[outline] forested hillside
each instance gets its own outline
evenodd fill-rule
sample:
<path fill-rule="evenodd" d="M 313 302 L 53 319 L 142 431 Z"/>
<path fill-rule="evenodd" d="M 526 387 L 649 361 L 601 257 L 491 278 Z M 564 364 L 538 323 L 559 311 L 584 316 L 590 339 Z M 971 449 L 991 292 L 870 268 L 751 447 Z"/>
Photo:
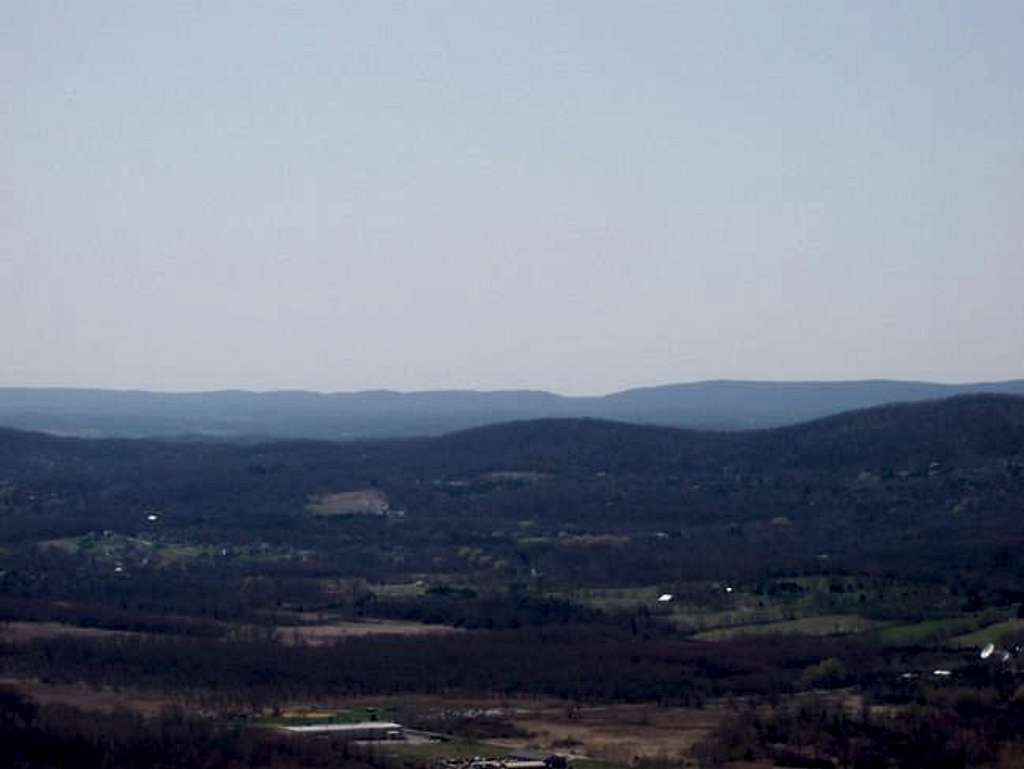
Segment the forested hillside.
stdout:
<path fill-rule="evenodd" d="M 880 407 L 786 428 L 748 432 L 698 432 L 587 420 L 544 420 L 496 425 L 437 438 L 341 443 L 296 442 L 250 445 L 59 438 L 11 431 L 0 433 L 0 479 L 3 483 L 4 540 L 77 534 L 100 529 L 137 530 L 146 511 L 159 510 L 161 532 L 177 531 L 235 541 L 262 537 L 295 545 L 330 542 L 371 525 L 387 526 L 391 543 L 447 527 L 461 540 L 490 535 L 526 520 L 547 531 L 631 534 L 660 531 L 715 540 L 727 534 L 772 543 L 777 558 L 801 560 L 825 550 L 836 558 L 891 551 L 895 536 L 916 541 L 904 563 L 927 557 L 926 547 L 947 547 L 952 535 L 960 546 L 1010 543 L 1018 536 L 1019 490 L 1024 482 L 1024 398 L 967 396 L 941 401 Z M 401 517 L 385 516 L 378 522 L 312 514 L 310 503 L 326 495 L 374 488 Z"/>

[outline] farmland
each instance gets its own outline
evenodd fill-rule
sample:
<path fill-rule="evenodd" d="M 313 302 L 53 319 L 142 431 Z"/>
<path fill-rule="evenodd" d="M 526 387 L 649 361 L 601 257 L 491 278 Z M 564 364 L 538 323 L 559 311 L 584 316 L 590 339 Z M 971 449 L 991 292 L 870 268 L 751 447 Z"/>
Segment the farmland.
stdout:
<path fill-rule="evenodd" d="M 16 709 L 35 707 L 40 733 L 74 724 L 74 739 L 93 746 L 91 721 L 126 707 L 139 736 L 181 728 L 236 750 L 310 751 L 307 760 L 331 765 L 320 750 L 374 767 L 426 769 L 439 759 L 527 752 L 568 756 L 582 767 L 764 765 L 862 766 L 872 751 L 885 751 L 907 767 L 922 757 L 913 735 L 928 731 L 930 764 L 998 767 L 1024 726 L 1016 694 L 1024 682 L 1013 648 L 1024 636 L 1024 536 L 1019 529 L 1019 500 L 1024 498 L 1024 441 L 1017 438 L 1018 406 L 998 399 L 926 405 L 858 414 L 779 432 L 721 435 L 576 421 L 516 424 L 435 439 L 355 444 L 226 445 L 94 442 L 16 434 L 0 442 L 0 689 Z M 425 741 L 373 746 L 357 757 L 341 738 L 277 735 L 274 725 L 349 722 L 378 717 L 433 736 Z M 997 644 L 1000 654 L 978 658 L 986 643 Z"/>

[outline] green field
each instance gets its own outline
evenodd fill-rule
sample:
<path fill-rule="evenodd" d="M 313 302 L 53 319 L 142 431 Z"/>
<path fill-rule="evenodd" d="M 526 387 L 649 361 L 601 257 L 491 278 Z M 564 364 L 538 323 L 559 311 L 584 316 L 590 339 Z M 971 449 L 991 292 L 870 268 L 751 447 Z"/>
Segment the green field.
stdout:
<path fill-rule="evenodd" d="M 663 591 L 656 586 L 647 586 L 600 589 L 587 589 L 557 596 L 588 606 L 605 611 L 626 610 L 632 609 L 639 605 L 656 604 L 659 596 Z"/>
<path fill-rule="evenodd" d="M 979 630 L 952 638 L 949 642 L 951 646 L 960 648 L 981 647 L 989 643 L 998 645 L 1024 636 L 1024 619 L 1014 618 L 990 625 Z"/>
<path fill-rule="evenodd" d="M 497 758 L 505 756 L 512 752 L 510 749 L 478 742 L 462 740 L 450 740 L 450 741 L 413 744 L 391 743 L 382 743 L 375 747 L 386 755 L 432 763 L 444 759 L 470 759 L 475 757 L 492 758 Z"/>
<path fill-rule="evenodd" d="M 924 620 L 919 622 L 890 625 L 880 629 L 873 634 L 873 639 L 883 644 L 893 646 L 908 646 L 936 644 L 958 637 L 971 637 L 976 633 L 1006 620 L 1011 610 L 995 610 Z"/>
<path fill-rule="evenodd" d="M 820 636 L 861 633 L 879 627 L 882 623 L 855 615 L 839 615 L 833 614 L 782 621 L 715 629 L 696 634 L 693 638 L 706 641 L 719 641 L 752 636 L 806 635 Z"/>
<path fill-rule="evenodd" d="M 369 585 L 369 588 L 375 596 L 387 598 L 406 598 L 422 596 L 427 591 L 427 583 L 423 580 L 406 583 L 378 584 Z"/>

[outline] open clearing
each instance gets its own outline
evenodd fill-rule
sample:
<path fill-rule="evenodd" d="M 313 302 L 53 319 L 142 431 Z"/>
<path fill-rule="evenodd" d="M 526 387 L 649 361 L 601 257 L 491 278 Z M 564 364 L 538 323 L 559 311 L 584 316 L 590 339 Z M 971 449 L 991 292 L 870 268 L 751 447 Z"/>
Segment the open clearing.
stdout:
<path fill-rule="evenodd" d="M 262 633 L 272 630 L 272 638 L 285 645 L 329 645 L 340 639 L 369 636 L 395 635 L 410 636 L 436 636 L 469 631 L 447 625 L 421 623 L 413 621 L 381 620 L 324 622 L 314 624 L 280 625 L 272 628 L 255 626 L 224 626 L 230 639 L 235 633 L 229 631 L 242 630 L 254 637 L 261 637 Z M 66 636 L 89 638 L 137 638 L 158 636 L 164 634 L 151 632 L 142 632 L 95 627 L 86 627 L 54 621 L 19 621 L 0 622 L 0 640 L 10 643 L 27 644 L 36 640 Z"/>
<path fill-rule="evenodd" d="M 529 704 L 512 712 L 509 719 L 517 726 L 533 735 L 524 739 L 492 740 L 493 744 L 514 748 L 548 750 L 581 755 L 621 765 L 632 764 L 637 758 L 675 758 L 683 755 L 718 723 L 723 714 L 719 706 L 709 706 L 701 709 L 650 705 L 619 705 L 603 707 L 576 707 L 551 703 L 545 704 Z"/>
<path fill-rule="evenodd" d="M 0 639 L 8 642 L 19 643 L 29 643 L 38 639 L 51 638 L 63 635 L 94 638 L 115 637 L 138 637 L 144 634 L 134 632 L 91 627 L 84 627 L 56 622 L 11 621 L 0 623 Z"/>
<path fill-rule="evenodd" d="M 1016 618 L 997 623 L 971 633 L 958 636 L 950 639 L 949 645 L 958 648 L 981 647 L 988 643 L 999 645 L 1009 640 L 1019 640 L 1024 634 L 1024 619 Z"/>
<path fill-rule="evenodd" d="M 656 605 L 658 596 L 664 591 L 658 586 L 638 586 L 640 587 L 593 589 L 578 590 L 567 594 L 563 597 L 597 609 L 608 611 L 625 610 L 630 610 L 640 605 Z"/>
<path fill-rule="evenodd" d="M 379 489 L 372 488 L 366 489 L 328 493 L 311 498 L 307 508 L 312 513 L 322 516 L 349 515 L 384 515 L 389 509 L 388 498 L 384 492 Z"/>
<path fill-rule="evenodd" d="M 919 622 L 893 625 L 878 629 L 874 635 L 878 642 L 893 646 L 907 646 L 939 643 L 955 637 L 966 640 L 952 645 L 971 645 L 975 634 L 987 629 L 993 628 L 1007 619 L 1007 612 L 1001 611 L 988 611 L 941 618 L 924 620 Z"/>
<path fill-rule="evenodd" d="M 742 637 L 792 635 L 812 635 L 817 636 L 851 634 L 864 632 L 878 627 L 884 623 L 871 620 L 855 615 L 834 614 L 783 621 L 738 626 L 707 631 L 692 636 L 697 640 L 714 641 L 729 640 Z"/>
<path fill-rule="evenodd" d="M 96 688 L 81 684 L 45 683 L 35 679 L 1 678 L 0 685 L 14 688 L 42 705 L 57 704 L 67 705 L 86 711 L 97 711 L 110 712 L 126 709 L 148 716 L 155 716 L 166 707 L 179 703 L 180 700 L 155 692 L 126 689 Z"/>
<path fill-rule="evenodd" d="M 279 641 L 286 644 L 328 645 L 339 639 L 355 637 L 379 635 L 429 636 L 443 635 L 467 631 L 452 626 L 396 620 L 374 620 L 357 622 L 352 621 L 327 624 L 290 626 L 281 626 L 277 628 Z"/>
<path fill-rule="evenodd" d="M 452 740 L 444 742 L 423 742 L 379 743 L 376 747 L 386 753 L 400 758 L 411 759 L 432 765 L 438 761 L 447 759 L 466 760 L 478 757 L 489 758 L 498 758 L 508 754 L 508 749 L 484 743 L 460 740 Z"/>

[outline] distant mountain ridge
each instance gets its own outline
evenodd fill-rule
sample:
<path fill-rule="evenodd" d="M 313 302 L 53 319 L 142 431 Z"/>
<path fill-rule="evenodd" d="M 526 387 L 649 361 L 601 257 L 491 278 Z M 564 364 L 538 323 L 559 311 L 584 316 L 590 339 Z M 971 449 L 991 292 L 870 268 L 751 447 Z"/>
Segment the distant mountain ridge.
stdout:
<path fill-rule="evenodd" d="M 257 392 L 237 390 L 187 393 L 61 388 L 0 388 L 0 426 L 85 437 L 121 437 L 306 438 L 335 440 L 441 434 L 500 422 L 548 418 L 591 418 L 678 427 L 731 430 L 776 427 L 893 402 L 910 402 L 984 393 L 1024 396 L 1024 379 L 992 383 L 948 384 L 886 380 L 819 382 L 777 382 L 720 380 L 629 389 L 608 395 L 575 397 L 534 390 L 479 391 L 463 390 L 407 392 L 381 390 L 345 393 L 294 391 Z"/>

